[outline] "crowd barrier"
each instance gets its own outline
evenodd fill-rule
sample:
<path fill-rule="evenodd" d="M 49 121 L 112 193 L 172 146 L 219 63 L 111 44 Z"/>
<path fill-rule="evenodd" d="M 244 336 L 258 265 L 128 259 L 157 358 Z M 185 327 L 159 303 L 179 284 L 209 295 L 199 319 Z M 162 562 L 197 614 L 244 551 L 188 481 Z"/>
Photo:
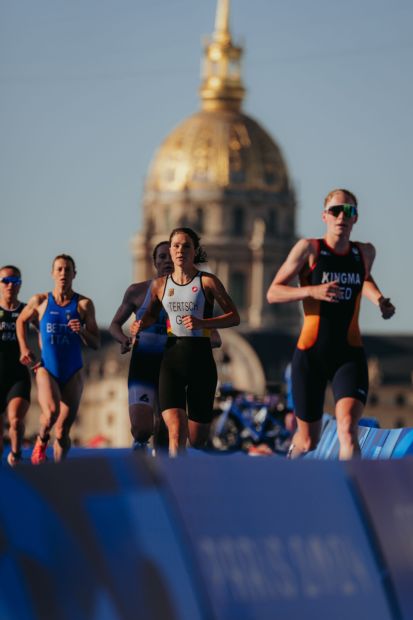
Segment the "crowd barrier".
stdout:
<path fill-rule="evenodd" d="M 366 620 L 410 620 L 413 616 L 412 590 L 413 576 L 413 459 L 346 463 L 316 460 L 289 461 L 283 458 L 252 459 L 234 455 L 229 458 L 206 455 L 174 459 L 136 455 L 127 450 L 84 450 L 61 464 L 48 463 L 35 467 L 27 465 L 0 469 L 0 618 L 7 620 L 241 620 L 246 619 Z"/>
<path fill-rule="evenodd" d="M 389 459 L 402 458 L 409 455 L 413 455 L 413 428 L 383 429 L 376 427 L 374 418 L 362 419 L 359 424 L 358 434 L 362 457 L 368 459 Z M 337 427 L 335 419 L 327 414 L 325 414 L 323 420 L 323 429 L 320 440 L 315 450 L 307 454 L 305 458 L 324 459 L 338 459 L 339 445 L 337 434 Z"/>

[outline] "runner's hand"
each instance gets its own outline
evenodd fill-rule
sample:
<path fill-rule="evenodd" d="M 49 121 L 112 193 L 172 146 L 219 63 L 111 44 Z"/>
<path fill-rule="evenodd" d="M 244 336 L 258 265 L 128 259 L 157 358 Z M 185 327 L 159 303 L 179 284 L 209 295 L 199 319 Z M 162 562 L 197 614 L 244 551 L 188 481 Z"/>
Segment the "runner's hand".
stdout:
<path fill-rule="evenodd" d="M 135 338 L 140 331 L 142 331 L 142 320 L 136 320 L 131 324 L 130 329 L 130 333 L 132 338 Z"/>
<path fill-rule="evenodd" d="M 192 315 L 184 315 L 182 318 L 182 323 L 186 329 L 191 330 L 197 329 L 201 329 L 203 326 L 203 321 L 197 317 Z"/>
<path fill-rule="evenodd" d="M 387 319 L 391 318 L 394 314 L 396 309 L 395 310 L 395 306 L 391 303 L 390 298 L 381 297 L 379 300 L 379 306 L 382 316 L 383 319 Z"/>
<path fill-rule="evenodd" d="M 31 350 L 27 348 L 28 349 L 26 349 L 22 351 L 19 359 L 21 364 L 25 365 L 26 366 L 31 366 L 36 363 L 36 359 L 35 356 Z"/>
<path fill-rule="evenodd" d="M 82 325 L 79 319 L 70 319 L 67 324 L 70 329 L 75 333 L 79 334 L 81 330 L 82 326 Z"/>
<path fill-rule="evenodd" d="M 132 339 L 131 337 L 127 337 L 124 342 L 122 342 L 120 346 L 121 350 L 121 354 L 124 354 L 130 351 L 132 347 Z"/>
<path fill-rule="evenodd" d="M 310 297 L 320 301 L 325 301 L 331 303 L 338 303 L 340 298 L 340 288 L 336 279 L 335 281 L 329 282 L 322 284 L 309 287 L 310 291 Z"/>

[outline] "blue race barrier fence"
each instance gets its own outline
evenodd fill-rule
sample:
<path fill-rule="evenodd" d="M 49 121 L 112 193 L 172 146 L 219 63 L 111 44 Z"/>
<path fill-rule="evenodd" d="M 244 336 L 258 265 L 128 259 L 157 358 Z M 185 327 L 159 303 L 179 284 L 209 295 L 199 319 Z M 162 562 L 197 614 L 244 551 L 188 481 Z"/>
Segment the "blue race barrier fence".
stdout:
<path fill-rule="evenodd" d="M 393 429 L 382 429 L 372 426 L 368 418 L 369 423 L 367 426 L 363 418 L 359 424 L 359 440 L 362 457 L 370 459 L 389 459 L 402 458 L 406 456 L 413 455 L 413 428 Z M 324 428 L 317 448 L 306 455 L 305 458 L 314 459 L 338 459 L 339 445 L 337 434 L 337 427 L 335 419 L 329 416 L 325 421 Z"/>
<path fill-rule="evenodd" d="M 62 463 L 1 469 L 0 522 L 0 617 L 5 620 L 237 620 L 290 618 L 294 620 L 348 620 L 411 620 L 413 614 L 411 587 L 413 580 L 412 516 L 413 458 L 349 463 L 311 460 L 289 461 L 283 458 L 251 459 L 237 454 L 227 458 L 199 454 L 196 458 L 158 459 L 132 454 L 127 450 L 96 450 L 92 459 L 77 449 L 77 457 Z M 401 432 L 390 451 L 409 449 L 410 433 Z M 383 431 L 368 449 L 383 451 L 389 440 Z"/>

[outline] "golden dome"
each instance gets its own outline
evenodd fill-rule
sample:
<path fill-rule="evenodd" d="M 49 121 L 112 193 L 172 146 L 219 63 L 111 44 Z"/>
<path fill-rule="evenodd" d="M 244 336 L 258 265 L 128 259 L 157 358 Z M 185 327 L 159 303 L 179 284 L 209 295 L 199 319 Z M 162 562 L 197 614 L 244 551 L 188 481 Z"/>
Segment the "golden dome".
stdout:
<path fill-rule="evenodd" d="M 160 146 L 151 165 L 147 179 L 146 192 L 164 192 L 216 188 L 247 190 L 255 189 L 278 193 L 288 189 L 288 174 L 280 150 L 266 131 L 254 120 L 241 112 L 222 110 L 203 110 L 189 117 L 173 130 Z"/>
<path fill-rule="evenodd" d="M 245 92 L 241 77 L 241 66 L 242 48 L 233 43 L 229 28 L 229 0 L 218 0 L 214 33 L 205 45 L 203 75 L 200 91 L 202 110 L 182 122 L 164 141 L 158 150 L 149 171 L 145 190 L 147 196 L 157 192 L 178 192 L 198 189 L 203 190 L 211 189 L 258 190 L 279 193 L 289 189 L 287 170 L 279 149 L 267 132 L 254 120 L 243 113 L 241 107 Z"/>

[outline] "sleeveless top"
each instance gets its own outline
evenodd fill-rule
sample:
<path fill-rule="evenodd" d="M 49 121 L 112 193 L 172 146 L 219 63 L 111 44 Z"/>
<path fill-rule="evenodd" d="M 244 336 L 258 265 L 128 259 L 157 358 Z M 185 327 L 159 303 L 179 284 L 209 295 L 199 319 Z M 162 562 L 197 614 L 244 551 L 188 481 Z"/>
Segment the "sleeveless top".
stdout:
<path fill-rule="evenodd" d="M 78 334 L 74 333 L 67 324 L 72 319 L 81 319 L 77 308 L 79 299 L 79 295 L 74 293 L 70 303 L 64 306 L 58 305 L 55 300 L 52 293 L 48 292 L 47 306 L 44 314 L 40 321 L 40 330 L 42 349 L 42 356 L 41 363 L 48 371 L 53 376 L 60 382 L 65 383 L 83 366 L 81 351 L 81 340 Z"/>
<path fill-rule="evenodd" d="M 300 274 L 300 286 L 316 285 L 328 282 L 337 281 L 340 288 L 339 298 L 338 302 L 329 302 L 310 299 L 303 300 L 304 316 L 304 322 L 297 346 L 303 350 L 311 348 L 316 344 L 330 350 L 345 346 L 356 347 L 362 347 L 362 342 L 358 322 L 361 294 L 366 272 L 362 254 L 357 244 L 351 241 L 349 251 L 343 255 L 335 253 L 323 239 L 318 239 L 318 255 L 312 267 L 307 265 Z"/>
<path fill-rule="evenodd" d="M 12 310 L 8 310 L 0 306 L 0 364 L 2 368 L 13 365 L 14 366 L 20 366 L 20 351 L 16 335 L 16 321 L 26 304 L 20 302 L 16 309 Z"/>
<path fill-rule="evenodd" d="M 207 318 L 211 318 L 213 314 L 213 305 L 206 299 L 202 284 L 202 272 L 198 271 L 189 283 L 182 285 L 178 284 L 173 280 L 172 275 L 167 276 L 162 302 L 168 316 L 167 323 L 167 332 L 169 337 L 210 337 L 210 329 L 200 329 L 188 330 L 182 323 L 182 317 L 188 315 L 193 315 L 200 319 Z"/>
<path fill-rule="evenodd" d="M 160 311 L 156 322 L 141 332 L 135 342 L 135 346 L 138 346 L 140 351 L 154 353 L 159 353 L 164 351 L 167 339 L 167 331 L 166 327 L 167 315 L 163 307 Z M 148 308 L 151 297 L 151 285 L 149 285 L 143 303 L 136 312 L 136 320 L 140 320 Z"/>

